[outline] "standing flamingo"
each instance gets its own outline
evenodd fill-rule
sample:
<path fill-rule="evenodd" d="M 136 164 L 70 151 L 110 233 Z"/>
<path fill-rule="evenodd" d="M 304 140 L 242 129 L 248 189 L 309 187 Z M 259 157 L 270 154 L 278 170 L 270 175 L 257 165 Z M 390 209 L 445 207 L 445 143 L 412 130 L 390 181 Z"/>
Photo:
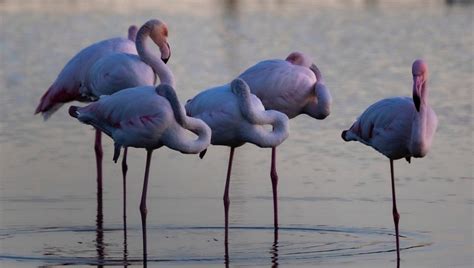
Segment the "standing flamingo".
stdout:
<path fill-rule="evenodd" d="M 146 263 L 146 217 L 147 213 L 146 200 L 150 163 L 153 150 L 164 146 L 188 154 L 201 152 L 209 145 L 211 138 L 211 129 L 201 120 L 186 116 L 184 109 L 179 102 L 175 92 L 171 85 L 173 85 L 173 79 L 170 72 L 167 77 L 160 76 L 162 82 L 156 89 L 150 85 L 122 90 L 109 96 L 103 96 L 96 102 L 82 108 L 71 106 L 69 110 L 70 115 L 82 122 L 93 126 L 102 131 L 112 138 L 115 144 L 114 161 L 118 159 L 121 147 L 127 147 L 146 148 L 147 156 L 143 188 L 140 205 L 140 210 L 142 222 L 144 262 Z M 186 135 L 188 130 L 196 134 L 198 138 L 194 140 Z M 167 66 L 162 63 L 162 68 Z"/>
<path fill-rule="evenodd" d="M 299 52 L 293 52 L 284 60 L 275 59 L 262 61 L 251 67 L 239 75 L 248 85 L 252 93 L 260 99 L 267 110 L 274 110 L 285 113 L 290 119 L 302 114 L 306 114 L 317 119 L 325 119 L 330 113 L 330 108 L 332 100 L 329 90 L 325 86 L 322 75 L 318 68 L 314 65 L 309 57 Z M 271 177 L 272 184 L 274 211 L 274 226 L 276 231 L 278 228 L 278 214 L 277 191 L 278 178 L 275 161 L 276 155 L 276 148 L 272 147 L 272 154 Z"/>
<path fill-rule="evenodd" d="M 427 86 L 428 70 L 427 64 L 422 60 L 418 59 L 412 64 L 413 84 L 413 97 L 398 97 L 383 99 L 375 103 L 365 110 L 364 112 L 350 128 L 342 132 L 342 138 L 346 141 L 358 141 L 373 148 L 390 159 L 391 178 L 393 207 L 393 217 L 395 226 L 397 255 L 397 262 L 400 258 L 399 249 L 399 232 L 398 225 L 400 216 L 397 210 L 396 201 L 394 176 L 393 165 L 393 160 L 404 158 L 409 162 L 412 157 L 424 157 L 427 153 L 431 145 L 438 124 L 437 116 L 428 103 L 428 90 Z"/>
<path fill-rule="evenodd" d="M 60 73 L 54 83 L 42 97 L 35 113 L 42 113 L 45 120 L 65 103 L 76 100 L 85 102 L 97 100 L 102 95 L 109 95 L 121 89 L 145 85 L 154 85 L 156 81 L 156 57 L 147 48 L 145 42 L 148 35 L 160 49 L 162 60 L 166 63 L 171 54 L 167 38 L 168 32 L 166 24 L 155 19 L 145 23 L 137 33 L 137 27 L 133 25 L 129 27 L 128 39 L 122 38 L 112 38 L 91 45 L 83 49 L 69 61 Z M 96 128 L 95 143 L 95 151 L 96 155 L 98 190 L 102 192 L 102 158 L 101 133 Z M 125 187 L 126 174 L 127 170 L 126 159 L 127 151 L 125 150 L 122 163 L 123 181 Z M 126 198 L 124 189 L 124 204 Z"/>
<path fill-rule="evenodd" d="M 230 201 L 229 194 L 230 177 L 234 152 L 234 149 L 248 142 L 264 148 L 275 147 L 283 142 L 289 136 L 288 118 L 285 114 L 271 110 L 265 111 L 264 107 L 261 102 L 255 95 L 251 94 L 248 86 L 243 79 L 234 79 L 232 83 L 206 90 L 200 93 L 192 99 L 188 101 L 185 107 L 188 115 L 194 117 L 199 118 L 206 122 L 212 130 L 212 135 L 211 144 L 216 145 L 224 145 L 230 147 L 230 153 L 227 174 L 223 199 L 225 212 L 225 239 L 226 245 L 228 240 L 228 213 Z M 270 123 L 273 127 L 273 131 L 267 131 L 263 126 Z M 272 166 L 275 160 L 273 157 Z"/>

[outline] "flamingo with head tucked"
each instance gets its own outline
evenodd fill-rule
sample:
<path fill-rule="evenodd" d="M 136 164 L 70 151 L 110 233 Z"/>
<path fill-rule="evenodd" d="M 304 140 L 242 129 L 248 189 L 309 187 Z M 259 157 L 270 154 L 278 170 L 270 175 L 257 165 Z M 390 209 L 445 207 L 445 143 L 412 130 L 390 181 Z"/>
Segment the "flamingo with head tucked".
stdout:
<path fill-rule="evenodd" d="M 156 19 L 145 23 L 137 33 L 137 27 L 133 25 L 129 27 L 128 38 L 112 38 L 90 45 L 82 50 L 67 63 L 54 82 L 42 97 L 35 113 L 42 113 L 45 120 L 65 103 L 72 101 L 95 101 L 102 95 L 109 95 L 121 89 L 145 85 L 154 85 L 156 81 L 156 56 L 148 50 L 145 44 L 147 37 L 151 38 L 160 49 L 162 61 L 166 62 L 169 58 L 171 53 L 167 39 L 168 32 L 166 24 Z M 95 148 L 97 167 L 97 177 L 99 192 L 102 188 L 102 156 L 101 135 L 100 131 L 96 129 L 95 142 Z M 126 159 L 127 152 L 125 149 L 122 165 L 124 184 L 127 170 Z"/>
<path fill-rule="evenodd" d="M 211 129 L 201 120 L 186 116 L 184 109 L 180 103 L 173 88 L 174 80 L 172 73 L 162 61 L 156 61 L 161 83 L 158 87 L 146 86 L 125 89 L 108 96 L 103 96 L 97 101 L 81 108 L 72 105 L 69 110 L 70 115 L 76 118 L 83 123 L 91 125 L 105 133 L 113 139 L 115 144 L 114 161 L 118 159 L 121 147 L 126 147 L 146 148 L 147 156 L 143 188 L 140 205 L 140 210 L 142 221 L 144 258 L 146 262 L 146 217 L 147 213 L 146 200 L 150 163 L 153 150 L 165 146 L 183 153 L 190 154 L 200 153 L 209 145 L 211 138 Z M 188 137 L 188 130 L 199 136 L 195 139 Z"/>
<path fill-rule="evenodd" d="M 228 225 L 228 214 L 230 201 L 229 196 L 229 188 L 234 149 L 248 142 L 264 148 L 275 147 L 282 143 L 289 136 L 288 118 L 285 114 L 271 110 L 265 110 L 261 102 L 255 95 L 251 94 L 249 87 L 244 80 L 238 78 L 232 81 L 232 83 L 206 90 L 202 92 L 187 102 L 186 106 L 186 111 L 189 116 L 199 118 L 206 122 L 212 130 L 212 135 L 211 144 L 229 146 L 230 152 L 227 174 L 223 199 L 225 211 L 225 240 L 227 243 Z M 263 126 L 270 124 L 273 126 L 273 131 L 266 130 Z M 272 167 L 276 159 L 272 158 Z"/>
<path fill-rule="evenodd" d="M 261 101 L 267 110 L 274 110 L 285 113 L 291 119 L 301 114 L 305 114 L 317 119 L 324 119 L 330 114 L 330 110 L 332 99 L 329 91 L 325 86 L 321 72 L 307 55 L 299 52 L 293 52 L 284 60 L 277 59 L 262 61 L 251 67 L 238 76 L 247 83 L 252 93 L 256 95 Z M 277 191 L 278 177 L 275 166 L 276 148 L 272 148 L 272 155 L 271 176 L 273 196 L 274 212 L 274 223 L 275 231 L 278 227 L 278 214 Z"/>
<path fill-rule="evenodd" d="M 404 158 L 409 162 L 412 157 L 424 157 L 430 149 L 437 126 L 438 121 L 435 113 L 428 103 L 428 90 L 427 86 L 428 70 L 427 64 L 422 60 L 416 60 L 412 66 L 413 81 L 412 98 L 406 97 L 398 97 L 383 99 L 368 107 L 350 128 L 342 132 L 342 138 L 346 141 L 358 141 L 373 148 L 390 159 L 390 163 L 393 206 L 393 217 L 395 226 L 396 236 L 397 260 L 400 260 L 399 247 L 399 230 L 398 225 L 400 216 L 397 210 L 396 201 L 394 176 L 393 165 L 393 160 Z"/>

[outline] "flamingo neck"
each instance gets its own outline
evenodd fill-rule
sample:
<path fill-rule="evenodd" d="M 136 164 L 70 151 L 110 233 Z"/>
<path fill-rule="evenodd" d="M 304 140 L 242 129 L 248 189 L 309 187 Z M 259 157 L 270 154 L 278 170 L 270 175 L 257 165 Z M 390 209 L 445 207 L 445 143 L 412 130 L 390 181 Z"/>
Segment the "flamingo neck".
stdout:
<path fill-rule="evenodd" d="M 256 127 L 248 129 L 246 134 L 249 141 L 261 147 L 273 147 L 278 145 L 284 141 L 289 135 L 289 120 L 286 115 L 280 112 L 272 110 L 264 110 L 263 106 L 258 98 L 250 93 L 250 89 L 243 79 L 234 79 L 230 85 L 231 90 L 238 99 L 240 109 L 243 116 L 247 121 Z M 262 125 L 271 124 L 274 129 L 271 131 L 267 131 Z M 256 107 L 261 106 L 262 111 Z M 252 96 L 255 99 L 252 101 Z"/>
<path fill-rule="evenodd" d="M 314 95 L 310 98 L 308 102 L 304 108 L 304 112 L 310 116 L 317 119 L 323 119 L 327 117 L 330 113 L 332 99 L 331 95 L 329 91 L 326 87 L 321 80 L 316 83 L 314 87 Z"/>
<path fill-rule="evenodd" d="M 171 106 L 176 121 L 182 128 L 190 131 L 196 134 L 198 138 L 194 140 L 187 137 L 184 131 L 178 131 L 175 135 L 175 142 L 174 147 L 182 153 L 198 153 L 204 150 L 210 144 L 211 136 L 211 129 L 202 120 L 187 116 L 185 110 L 179 101 L 175 91 L 172 87 L 164 85 L 157 86 L 157 93 L 167 99 Z"/>
<path fill-rule="evenodd" d="M 161 59 L 151 52 L 146 42 L 147 38 L 150 36 L 153 26 L 146 24 L 141 27 L 137 34 L 136 41 L 136 46 L 138 54 L 143 61 L 151 67 L 160 79 L 160 84 L 167 84 L 174 88 L 175 84 L 174 77 L 171 71 L 165 63 Z"/>
<path fill-rule="evenodd" d="M 418 112 L 415 110 L 412 126 L 411 142 L 410 147 L 411 154 L 415 157 L 421 157 L 425 156 L 428 150 L 430 143 L 427 136 L 427 129 L 429 108 L 427 98 L 426 82 L 425 82 L 421 91 L 420 108 Z"/>

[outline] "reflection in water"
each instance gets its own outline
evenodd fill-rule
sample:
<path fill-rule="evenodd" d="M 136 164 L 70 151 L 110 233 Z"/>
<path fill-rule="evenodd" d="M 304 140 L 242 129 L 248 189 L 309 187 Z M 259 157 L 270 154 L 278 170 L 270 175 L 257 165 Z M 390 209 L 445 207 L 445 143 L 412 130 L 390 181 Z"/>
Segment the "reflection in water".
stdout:
<path fill-rule="evenodd" d="M 274 241 L 272 245 L 271 251 L 270 252 L 272 256 L 271 257 L 272 268 L 277 268 L 278 266 L 278 229 L 275 229 L 274 232 Z"/>
<path fill-rule="evenodd" d="M 127 235 L 127 224 L 125 215 L 124 213 L 123 222 L 123 235 L 124 233 L 123 242 L 123 259 L 124 267 L 128 267 L 128 252 Z M 125 211 L 125 208 L 124 209 Z"/>
<path fill-rule="evenodd" d="M 102 262 L 103 264 L 104 258 L 104 244 L 103 223 L 103 216 L 102 189 L 98 187 L 97 194 L 97 204 L 96 225 L 96 247 L 97 257 L 98 267 L 103 267 Z"/>

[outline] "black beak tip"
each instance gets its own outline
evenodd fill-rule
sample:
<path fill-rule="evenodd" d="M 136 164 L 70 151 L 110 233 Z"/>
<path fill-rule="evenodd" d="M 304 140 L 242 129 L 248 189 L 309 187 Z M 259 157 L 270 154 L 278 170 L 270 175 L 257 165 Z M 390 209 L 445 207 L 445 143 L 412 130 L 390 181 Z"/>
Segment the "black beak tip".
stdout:
<path fill-rule="evenodd" d="M 199 153 L 200 160 L 201 158 L 202 160 L 205 155 L 207 151 L 207 149 L 204 150 Z"/>
<path fill-rule="evenodd" d="M 413 99 L 415 107 L 418 113 L 420 110 L 420 97 L 419 99 L 418 95 L 413 95 Z"/>
<path fill-rule="evenodd" d="M 167 63 L 169 59 L 170 58 L 165 58 L 164 60 L 162 57 L 162 60 L 166 65 Z"/>
<path fill-rule="evenodd" d="M 347 141 L 346 136 L 345 138 L 347 131 L 348 130 L 344 130 L 341 134 L 341 138 L 345 141 Z"/>

